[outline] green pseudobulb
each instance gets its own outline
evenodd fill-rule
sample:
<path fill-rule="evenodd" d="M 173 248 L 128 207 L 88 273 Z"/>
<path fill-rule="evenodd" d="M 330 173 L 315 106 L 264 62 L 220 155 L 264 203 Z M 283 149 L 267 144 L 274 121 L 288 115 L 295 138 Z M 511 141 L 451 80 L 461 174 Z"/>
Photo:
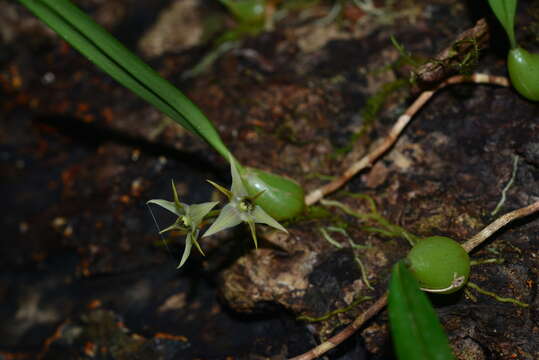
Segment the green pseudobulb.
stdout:
<path fill-rule="evenodd" d="M 519 47 L 511 49 L 508 55 L 508 69 L 511 81 L 512 84 L 519 93 L 526 98 L 533 101 L 539 101 L 539 54 L 533 54 Z"/>
<path fill-rule="evenodd" d="M 250 196 L 254 196 L 263 191 L 261 195 L 256 198 L 255 203 L 260 206 L 271 216 L 277 220 L 283 220 L 290 219 L 302 213 L 304 208 L 304 192 L 301 186 L 294 181 L 271 173 L 251 168 L 245 168 L 242 174 L 242 178 Z"/>
<path fill-rule="evenodd" d="M 432 236 L 418 241 L 409 253 L 407 259 L 410 269 L 424 290 L 446 294 L 454 292 L 462 288 L 468 280 L 470 269 L 470 260 L 467 253 L 458 242 L 448 237 L 436 236 Z"/>
<path fill-rule="evenodd" d="M 238 20 L 245 23 L 254 23 L 259 22 L 264 20 L 265 4 L 265 0 L 220 0 L 236 18 Z"/>

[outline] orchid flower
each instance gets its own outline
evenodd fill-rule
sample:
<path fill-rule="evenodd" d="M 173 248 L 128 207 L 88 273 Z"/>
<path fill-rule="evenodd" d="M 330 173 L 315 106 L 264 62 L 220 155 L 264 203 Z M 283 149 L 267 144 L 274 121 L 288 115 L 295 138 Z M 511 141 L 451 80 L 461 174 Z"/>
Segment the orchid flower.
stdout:
<path fill-rule="evenodd" d="M 185 246 L 183 254 L 178 267 L 179 268 L 183 266 L 190 254 L 193 243 L 202 255 L 204 255 L 204 253 L 197 241 L 200 233 L 200 225 L 205 217 L 215 206 L 219 202 L 207 202 L 199 204 L 188 205 L 179 201 L 179 198 L 173 180 L 172 182 L 172 187 L 174 199 L 174 203 L 166 200 L 156 199 L 148 201 L 147 204 L 154 204 L 162 207 L 172 213 L 178 216 L 177 220 L 172 225 L 159 232 L 162 233 L 172 230 L 178 230 L 186 233 Z"/>
<path fill-rule="evenodd" d="M 254 203 L 255 199 L 263 193 L 260 192 L 254 196 L 249 196 L 245 186 L 233 159 L 231 157 L 230 161 L 232 181 L 231 189 L 229 190 L 209 180 L 207 181 L 221 192 L 228 197 L 229 202 L 222 209 L 217 218 L 203 236 L 206 237 L 228 228 L 233 227 L 243 222 L 248 224 L 256 248 L 257 246 L 257 239 L 255 229 L 255 223 L 260 223 L 265 224 L 282 231 L 287 232 L 287 230 L 258 205 Z"/>

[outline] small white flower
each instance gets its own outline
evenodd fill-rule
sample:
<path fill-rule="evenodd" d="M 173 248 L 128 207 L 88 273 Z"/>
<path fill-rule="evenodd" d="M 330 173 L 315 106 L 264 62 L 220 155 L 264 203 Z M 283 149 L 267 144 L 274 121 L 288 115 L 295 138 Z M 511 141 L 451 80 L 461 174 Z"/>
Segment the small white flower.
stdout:
<path fill-rule="evenodd" d="M 218 217 L 215 221 L 205 233 L 202 237 L 206 237 L 228 228 L 233 227 L 243 222 L 248 224 L 256 248 L 257 246 L 257 239 L 255 229 L 255 223 L 260 223 L 268 225 L 282 231 L 287 232 L 285 228 L 269 215 L 258 205 L 254 203 L 256 199 L 262 192 L 252 197 L 249 196 L 246 188 L 240 175 L 233 159 L 231 157 L 230 161 L 232 181 L 231 189 L 229 190 L 213 182 L 208 180 L 214 187 L 228 197 L 229 203 L 223 207 Z"/>
<path fill-rule="evenodd" d="M 218 202 L 209 202 L 198 204 L 188 205 L 179 201 L 179 198 L 173 180 L 172 183 L 172 187 L 174 199 L 174 203 L 166 200 L 156 199 L 148 201 L 147 204 L 154 204 L 162 207 L 178 216 L 177 220 L 170 226 L 159 232 L 162 233 L 172 230 L 177 230 L 186 232 L 185 246 L 183 254 L 178 267 L 179 268 L 183 266 L 190 254 L 193 243 L 202 255 L 204 255 L 204 253 L 197 241 L 200 233 L 200 225 L 205 217 Z"/>

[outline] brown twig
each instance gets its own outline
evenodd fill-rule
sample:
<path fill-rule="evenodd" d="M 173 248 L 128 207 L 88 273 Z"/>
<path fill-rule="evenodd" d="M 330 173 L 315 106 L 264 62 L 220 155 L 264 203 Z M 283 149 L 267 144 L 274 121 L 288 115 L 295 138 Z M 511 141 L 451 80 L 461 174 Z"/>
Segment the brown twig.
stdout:
<path fill-rule="evenodd" d="M 441 82 L 445 79 L 462 71 L 462 66 L 471 66 L 477 61 L 479 52 L 488 46 L 490 37 L 488 25 L 484 19 L 479 19 L 473 27 L 458 35 L 454 41 L 431 60 L 421 66 L 412 72 L 412 76 L 415 80 L 414 91 L 416 94 L 433 86 Z"/>
<path fill-rule="evenodd" d="M 531 205 L 515 210 L 504 215 L 500 217 L 487 226 L 482 230 L 474 236 L 465 242 L 462 246 L 467 252 L 469 252 L 489 238 L 493 234 L 501 228 L 513 221 L 539 211 L 539 200 Z"/>
<path fill-rule="evenodd" d="M 381 297 L 364 312 L 359 315 L 354 321 L 343 330 L 336 335 L 319 345 L 305 353 L 288 360 L 311 360 L 316 358 L 338 345 L 348 338 L 368 320 L 381 310 L 387 303 L 387 293 L 386 293 Z"/>
<path fill-rule="evenodd" d="M 509 82 L 507 78 L 499 76 L 494 76 L 486 74 L 474 74 L 469 76 L 457 75 L 447 79 L 441 83 L 434 89 L 422 92 L 419 96 L 405 112 L 404 114 L 399 117 L 387 136 L 375 149 L 348 168 L 342 175 L 329 183 L 313 191 L 306 196 L 305 201 L 306 205 L 309 206 L 317 202 L 326 195 L 335 191 L 341 187 L 360 171 L 366 168 L 371 167 L 376 160 L 394 145 L 399 136 L 415 114 L 416 114 L 437 91 L 449 85 L 470 82 L 481 84 L 489 84 L 503 86 L 509 86 Z"/>

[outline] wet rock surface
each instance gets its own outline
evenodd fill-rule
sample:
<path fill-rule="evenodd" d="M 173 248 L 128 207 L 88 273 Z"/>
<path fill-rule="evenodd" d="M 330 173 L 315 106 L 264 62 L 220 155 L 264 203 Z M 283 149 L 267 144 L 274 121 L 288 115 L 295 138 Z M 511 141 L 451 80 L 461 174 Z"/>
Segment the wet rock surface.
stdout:
<path fill-rule="evenodd" d="M 369 305 L 367 301 L 320 322 L 296 321 L 297 316 L 321 317 L 366 295 L 375 298 L 385 291 L 391 265 L 410 249 L 403 239 L 384 237 L 365 228 L 367 224 L 332 207 L 320 207 L 286 226 L 291 234 L 263 233 L 259 250 L 252 249 L 248 230 L 241 228 L 203 242 L 206 258 L 194 253 L 182 271 L 175 270 L 183 239 L 170 237 L 165 248 L 144 202 L 153 198 L 170 199 L 170 179 L 174 179 L 186 203 L 206 201 L 213 195 L 205 179 L 228 183 L 228 165 L 203 143 L 103 75 L 14 2 L 0 1 L 0 162 L 2 204 L 0 255 L 0 357 L 63 359 L 284 358 L 300 354 L 341 329 Z M 173 21 L 166 13 L 181 6 L 178 1 L 135 2 L 90 0 L 77 2 L 130 47 L 151 58 L 150 63 L 200 105 L 242 163 L 293 177 L 310 190 L 326 182 L 323 175 L 337 175 L 385 133 L 409 103 L 408 92 L 403 86 L 385 94 L 371 124 L 364 108 L 373 104 L 373 96 L 408 72 L 394 65 L 400 55 L 388 39 L 393 34 L 411 52 L 428 58 L 444 48 L 454 36 L 488 13 L 486 8 L 445 1 L 397 4 L 382 16 L 365 13 L 346 5 L 342 19 L 323 26 L 317 21 L 331 9 L 327 4 L 291 13 L 272 30 L 244 40 L 240 47 L 222 56 L 204 75 L 182 81 L 181 72 L 197 63 L 211 46 L 163 35 L 163 44 L 149 48 L 148 41 Z M 456 85 L 437 94 L 416 117 L 393 149 L 370 170 L 355 177 L 345 190 L 372 196 L 382 217 L 420 236 L 445 235 L 463 241 L 499 215 L 491 215 L 512 172 L 513 155 L 520 156 L 515 179 L 500 214 L 526 205 L 539 199 L 539 107 L 520 98 L 513 90 L 481 85 Z M 432 297 L 459 359 L 535 359 L 539 357 L 537 278 L 539 274 L 539 221 L 534 215 L 495 235 L 488 243 L 472 253 L 472 259 L 503 258 L 503 263 L 474 265 L 470 279 L 483 289 L 530 304 L 526 309 L 471 291 L 472 297 L 460 292 L 448 297 Z M 381 312 L 352 339 L 328 355 L 335 359 L 386 359 L 392 357 L 385 312 Z M 504 54 L 497 44 L 480 59 L 477 71 L 504 74 Z M 370 211 L 367 201 L 342 191 L 331 197 L 362 214 Z M 530 1 L 520 1 L 518 23 L 533 27 L 536 10 Z M 198 6 L 202 14 L 223 13 L 218 6 L 189 1 L 189 6 Z M 337 226 L 347 233 L 331 232 L 332 244 L 319 230 Z M 172 219 L 155 210 L 161 228 Z"/>

